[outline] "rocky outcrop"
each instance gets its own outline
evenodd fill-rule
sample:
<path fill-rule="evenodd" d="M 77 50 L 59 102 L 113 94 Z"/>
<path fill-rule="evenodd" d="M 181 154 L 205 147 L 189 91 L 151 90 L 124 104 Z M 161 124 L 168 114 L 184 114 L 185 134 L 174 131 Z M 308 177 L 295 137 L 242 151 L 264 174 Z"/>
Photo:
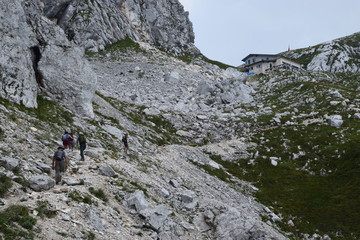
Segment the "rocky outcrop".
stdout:
<path fill-rule="evenodd" d="M 89 66 L 88 62 L 84 58 L 84 51 L 72 43 L 68 41 L 63 30 L 53 22 L 42 15 L 42 3 L 39 1 L 28 1 L 16 0 L 11 2 L 7 1 L 2 1 L 1 5 L 0 18 L 3 20 L 0 22 L 2 38 L 0 42 L 0 49 L 1 53 L 0 62 L 1 75 L 0 76 L 0 96 L 28 107 L 37 107 L 37 97 L 39 90 L 42 90 L 65 105 L 65 106 L 81 115 L 93 117 L 92 103 L 92 99 L 96 86 L 96 77 Z"/>
<path fill-rule="evenodd" d="M 83 57 L 84 53 L 83 49 L 76 47 L 65 48 L 55 45 L 50 45 L 43 48 L 42 57 L 39 63 L 39 71 L 43 77 L 44 87 L 52 96 L 68 108 L 74 111 L 78 114 L 93 117 L 92 101 L 96 88 L 97 78 L 90 66 Z"/>
<path fill-rule="evenodd" d="M 35 74 L 33 70 L 32 55 L 32 48 L 36 43 L 35 35 L 28 24 L 25 12 L 21 5 L 21 1 L 8 1 L 2 0 L 0 3 L 0 32 L 1 36 L 0 47 L 0 96 L 2 97 L 31 108 L 37 107 L 36 96 L 37 98 L 37 84 Z"/>
<path fill-rule="evenodd" d="M 125 1 L 112 0 L 100 1 L 96 0 L 88 1 L 76 1 L 65 0 L 59 1 L 45 0 L 44 14 L 51 19 L 56 20 L 57 24 L 63 28 L 67 34 L 68 39 L 73 41 L 83 47 L 88 51 L 96 51 L 104 49 L 106 45 L 114 43 L 127 37 L 135 41 L 144 41 L 176 54 L 196 48 L 194 46 L 194 35 L 191 22 L 189 20 L 188 14 L 178 0 L 165 0 L 159 1 L 155 0 L 139 1 L 135 0 Z"/>
<path fill-rule="evenodd" d="M 311 47 L 304 49 L 300 49 L 286 54 L 286 55 L 299 61 L 304 64 L 307 70 L 321 71 L 338 72 L 351 72 L 356 73 L 360 72 L 360 62 L 358 57 L 360 53 L 360 48 L 359 41 L 360 33 L 355 33 L 355 34 L 324 43 Z"/>

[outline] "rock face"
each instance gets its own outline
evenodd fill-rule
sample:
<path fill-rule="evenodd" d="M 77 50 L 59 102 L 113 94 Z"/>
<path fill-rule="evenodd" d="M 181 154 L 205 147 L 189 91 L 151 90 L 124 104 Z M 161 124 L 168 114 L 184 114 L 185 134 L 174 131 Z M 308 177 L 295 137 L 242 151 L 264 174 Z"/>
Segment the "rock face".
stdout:
<path fill-rule="evenodd" d="M 2 0 L 0 3 L 0 20 L 1 37 L 0 46 L 0 96 L 8 99 L 14 102 L 23 104 L 27 107 L 37 107 L 36 97 L 37 95 L 37 84 L 34 70 L 33 72 L 32 53 L 31 49 L 36 43 L 34 34 L 26 21 L 26 16 L 24 10 L 21 5 L 21 1 L 8 1 Z"/>
<path fill-rule="evenodd" d="M 20 103 L 27 107 L 37 107 L 37 103 L 36 98 L 40 89 L 43 89 L 46 93 L 50 95 L 78 114 L 93 117 L 92 102 L 93 95 L 96 87 L 96 77 L 89 66 L 88 62 L 83 57 L 84 51 L 69 41 L 68 40 L 63 30 L 53 22 L 42 15 L 42 5 L 40 1 L 26 1 L 16 0 L 11 2 L 6 1 L 2 1 L 0 15 L 1 19 L 0 28 L 4 29 L 2 33 L 2 39 L 0 43 L 1 55 L 0 63 L 1 75 L 0 74 L 1 85 L 0 96 L 8 99 L 14 102 Z"/>
<path fill-rule="evenodd" d="M 290 57 L 296 59 L 305 58 L 310 59 L 306 62 L 303 62 L 303 64 L 307 65 L 307 70 L 323 71 L 336 72 L 352 72 L 356 73 L 360 72 L 360 62 L 358 56 L 360 53 L 360 49 L 359 40 L 360 33 L 355 33 L 355 34 L 317 45 L 309 48 L 296 50 L 293 52 L 286 54 Z"/>
<path fill-rule="evenodd" d="M 124 1 L 112 0 L 100 1 L 96 0 L 92 1 L 74 1 L 64 0 L 60 1 L 44 0 L 45 5 L 44 10 L 45 15 L 51 19 L 55 19 L 60 26 L 65 30 L 69 39 L 72 40 L 89 51 L 96 51 L 104 49 L 106 45 L 114 43 L 127 37 L 133 40 L 147 42 L 176 54 L 194 47 L 194 35 L 191 22 L 189 21 L 188 14 L 178 0 L 164 0 L 160 1 L 154 0 L 136 0 Z"/>
<path fill-rule="evenodd" d="M 96 86 L 97 79 L 84 57 L 84 51 L 79 46 L 89 51 L 96 51 L 104 49 L 106 45 L 114 43 L 127 37 L 136 41 L 144 41 L 176 54 L 180 54 L 185 51 L 198 51 L 194 46 L 194 35 L 188 14 L 178 0 L 148 1 L 117 1 L 113 0 L 101 1 L 71 1 L 67 0 L 55 1 L 30 1 L 16 0 L 11 2 L 2 0 L 0 12 L 2 35 L 0 46 L 1 51 L 0 64 L 1 73 L 0 78 L 0 96 L 27 107 L 36 108 L 38 91 L 42 89 L 76 113 L 84 116 L 93 117 L 92 101 Z"/>
<path fill-rule="evenodd" d="M 53 45 L 51 46 L 46 46 L 43 51 L 41 59 L 39 63 L 39 70 L 43 77 L 44 87 L 60 102 L 70 109 L 75 111 L 78 114 L 93 117 L 92 101 L 96 88 L 96 77 L 89 65 L 83 58 L 84 53 L 82 49 L 78 47 L 73 47 L 69 49 L 65 49 L 60 46 Z"/>

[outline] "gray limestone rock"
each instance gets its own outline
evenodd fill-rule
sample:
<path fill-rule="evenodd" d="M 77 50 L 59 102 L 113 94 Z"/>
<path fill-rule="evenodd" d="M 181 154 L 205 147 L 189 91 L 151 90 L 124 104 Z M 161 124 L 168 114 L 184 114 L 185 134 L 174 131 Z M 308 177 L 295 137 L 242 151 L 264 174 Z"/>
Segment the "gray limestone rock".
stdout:
<path fill-rule="evenodd" d="M 168 182 L 175 188 L 181 187 L 180 186 L 180 185 L 177 180 L 173 179 L 172 179 Z"/>
<path fill-rule="evenodd" d="M 147 208 L 148 208 L 148 203 L 145 198 L 144 196 L 144 192 L 140 190 L 137 190 L 126 199 L 126 202 L 129 207 L 134 209 L 138 212 L 139 212 Z"/>
<path fill-rule="evenodd" d="M 86 209 L 85 214 L 85 218 L 88 223 L 96 230 L 101 232 L 105 230 L 105 225 L 104 227 L 103 219 L 102 219 L 100 214 L 98 210 L 92 207 L 90 207 Z"/>
<path fill-rule="evenodd" d="M 69 186 L 82 185 L 84 184 L 84 181 L 82 179 L 78 179 L 69 177 L 64 177 L 62 181 Z"/>
<path fill-rule="evenodd" d="M 0 166 L 2 166 L 6 169 L 12 171 L 18 168 L 19 168 L 20 162 L 18 159 L 7 157 L 0 157 Z"/>
<path fill-rule="evenodd" d="M 175 83 L 179 81 L 180 80 L 180 76 L 178 72 L 174 71 L 171 72 L 165 75 L 165 80 L 166 82 Z"/>
<path fill-rule="evenodd" d="M 332 98 L 343 98 L 343 97 L 339 91 L 337 90 L 330 90 L 329 92 L 329 96 Z"/>
<path fill-rule="evenodd" d="M 39 62 L 39 70 L 43 76 L 45 88 L 52 94 L 54 98 L 58 100 L 67 107 L 78 114 L 90 117 L 94 116 L 92 105 L 92 101 L 96 88 L 97 78 L 95 74 L 88 63 L 84 58 L 84 50 L 78 47 L 69 47 L 50 45 L 43 50 L 41 58 Z M 61 100 L 66 99 L 66 102 Z"/>
<path fill-rule="evenodd" d="M 341 127 L 343 123 L 342 116 L 340 115 L 332 115 L 330 116 L 329 116 L 327 120 L 329 125 L 337 128 Z"/>
<path fill-rule="evenodd" d="M 143 112 L 145 115 L 151 115 L 149 116 L 154 115 L 160 115 L 161 112 L 157 109 L 155 108 L 146 108 L 148 109 L 144 109 Z"/>
<path fill-rule="evenodd" d="M 164 188 L 159 189 L 158 191 L 160 195 L 161 196 L 165 198 L 171 197 L 170 196 L 170 195 L 169 191 Z"/>
<path fill-rule="evenodd" d="M 164 223 L 172 212 L 169 208 L 163 205 L 159 205 L 154 208 L 148 208 L 144 210 L 143 209 L 140 213 L 145 219 L 145 220 L 150 227 L 156 231 L 160 230 Z"/>
<path fill-rule="evenodd" d="M 101 166 L 98 168 L 100 172 L 102 175 L 110 177 L 114 177 L 116 174 L 116 173 L 111 167 L 107 165 L 102 165 L 104 166 Z"/>
<path fill-rule="evenodd" d="M 89 51 L 97 51 L 103 49 L 105 45 L 114 43 L 127 37 L 136 41 L 141 40 L 162 48 L 177 54 L 186 50 L 194 49 L 194 35 L 191 22 L 189 20 L 188 14 L 178 0 L 162 1 L 148 0 L 150 1 L 140 2 L 135 0 L 125 1 L 108 0 L 103 2 L 99 8 L 96 1 L 62 1 L 60 3 L 49 0 L 44 1 L 45 6 L 44 11 L 47 16 L 56 19 L 58 23 L 64 30 L 67 33 L 68 37 Z"/>
<path fill-rule="evenodd" d="M 180 199 L 181 202 L 185 203 L 189 203 L 193 202 L 195 194 L 193 191 L 189 190 L 185 190 L 181 192 L 178 195 Z"/>
<path fill-rule="evenodd" d="M 48 173 L 50 173 L 51 169 L 52 168 L 48 165 L 41 162 L 35 162 L 35 163 L 37 167 L 38 168 L 42 171 Z"/>
<path fill-rule="evenodd" d="M 1 1 L 0 18 L 1 39 L 0 44 L 0 97 L 2 97 L 31 108 L 37 107 L 37 100 L 36 102 L 38 85 L 33 67 L 32 56 L 34 47 L 36 44 L 35 34 L 27 22 L 26 12 L 21 4 L 24 1 L 18 0 L 12 1 Z"/>
<path fill-rule="evenodd" d="M 353 116 L 354 119 L 360 119 L 360 113 L 355 113 Z"/>
<path fill-rule="evenodd" d="M 55 185 L 55 180 L 52 178 L 46 175 L 40 175 L 38 176 L 34 176 L 29 179 L 28 178 L 29 186 L 29 187 L 35 191 L 37 191 L 39 192 L 48 190 L 54 187 Z"/>
<path fill-rule="evenodd" d="M 95 158 L 99 159 L 100 157 L 99 153 L 98 153 L 94 151 L 89 150 L 85 150 L 84 153 L 84 155 L 94 158 Z"/>
<path fill-rule="evenodd" d="M 213 93 L 214 91 L 215 90 L 211 88 L 207 82 L 203 80 L 204 81 L 199 82 L 197 88 L 197 93 L 200 95 L 208 95 Z"/>

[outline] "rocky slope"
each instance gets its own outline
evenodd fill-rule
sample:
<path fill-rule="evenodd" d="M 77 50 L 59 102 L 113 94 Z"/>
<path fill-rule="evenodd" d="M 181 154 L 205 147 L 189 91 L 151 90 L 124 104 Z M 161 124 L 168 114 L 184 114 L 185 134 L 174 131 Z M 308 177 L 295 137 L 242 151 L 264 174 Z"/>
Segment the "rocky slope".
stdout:
<path fill-rule="evenodd" d="M 243 85 L 244 76 L 234 70 L 221 70 L 215 66 L 188 65 L 155 49 L 147 49 L 147 54 L 135 52 L 140 49 L 129 48 L 128 50 L 106 52 L 91 56 L 90 64 L 99 77 L 99 91 L 94 98 L 94 120 L 79 118 L 45 96 L 40 97 L 38 109 L 25 109 L 4 99 L 1 105 L 1 174 L 4 183 L 11 182 L 2 186 L 2 217 L 8 216 L 8 211 L 19 211 L 20 206 L 26 206 L 23 214 L 32 224 L 22 228 L 24 219 L 13 220 L 21 226 L 8 224 L 6 229 L 17 233 L 2 232 L 6 238 L 23 235 L 36 239 L 166 239 L 286 239 L 276 228 L 274 224 L 279 218 L 270 210 L 255 201 L 251 194 L 257 188 L 232 176 L 211 158 L 218 154 L 229 160 L 236 159 L 239 155 L 246 156 L 248 146 L 253 146 L 244 139 L 235 139 L 241 136 L 234 129 L 226 132 L 227 125 L 235 124 L 230 117 L 242 113 L 238 106 L 249 102 L 252 98 L 247 91 L 240 91 L 251 87 Z M 78 151 L 70 152 L 71 166 L 65 175 L 63 185 L 54 186 L 53 173 L 49 168 L 51 155 L 58 145 L 60 136 L 64 128 L 69 128 L 73 131 L 86 133 L 89 141 L 85 162 L 79 161 Z M 130 154 L 125 154 L 122 150 L 121 137 L 125 131 L 130 133 Z M 234 88 L 226 102 L 222 99 L 221 89 Z M 135 93 L 127 92 L 134 88 L 143 89 L 141 99 L 131 97 Z M 184 101 L 182 109 L 174 106 L 174 94 L 176 99 Z M 267 216 L 271 219 L 265 224 L 260 215 Z M 183 100 L 197 97 L 196 102 Z M 214 139 L 224 140 L 218 145 Z M 184 91 L 185 86 L 195 90 Z M 215 142 L 211 145 L 202 145 L 207 142 Z M 209 104 L 208 99 L 218 99 Z M 206 93 L 212 89 L 215 94 Z M 173 73 L 176 66 L 178 74 Z M 204 91 L 200 96 L 197 91 Z M 241 93 L 242 99 L 236 96 Z"/>
<path fill-rule="evenodd" d="M 32 239 L 199 239 L 268 238 L 285 239 L 272 222 L 264 223 L 261 218 L 262 214 L 277 219 L 273 211 L 265 212 L 264 207 L 255 201 L 251 194 L 253 188 L 250 184 L 231 177 L 210 157 L 218 151 L 227 159 L 234 159 L 240 155 L 246 155 L 247 143 L 235 138 L 249 131 L 247 123 L 243 124 L 231 120 L 230 116 L 245 114 L 239 106 L 251 102 L 251 87 L 244 85 L 245 76 L 234 69 L 224 70 L 195 58 L 196 65 L 189 65 L 143 42 L 141 47 L 128 39 L 117 43 L 118 39 L 108 36 L 102 39 L 99 53 L 88 55 L 90 62 L 84 58 L 84 51 L 80 46 L 89 39 L 79 30 L 73 40 L 69 38 L 69 26 L 75 28 L 85 22 L 77 21 L 67 23 L 66 16 L 71 13 L 79 13 L 73 9 L 85 7 L 82 2 L 60 2 L 52 8 L 50 2 L 30 1 L 16 1 L 12 3 L 3 1 L 1 5 L 2 32 L 5 38 L 1 43 L 1 84 L 1 157 L 0 212 L 1 236 L 5 239 L 26 237 Z M 77 150 L 69 153 L 71 165 L 61 186 L 54 186 L 53 173 L 49 166 L 53 152 L 60 143 L 59 138 L 64 129 L 86 133 L 89 140 L 86 162 L 80 162 Z M 180 31 L 167 22 L 168 13 L 148 22 L 154 25 L 151 29 L 163 37 L 164 42 L 158 42 L 157 35 L 145 40 L 163 48 L 185 50 L 185 43 L 191 43 L 191 36 L 173 44 L 173 40 L 164 36 L 166 29 Z M 122 152 L 121 137 L 125 131 L 130 133 L 131 152 L 128 156 Z M 171 6 L 173 16 L 178 11 L 183 15 L 177 1 L 165 1 L 155 7 L 160 11 L 166 11 L 160 7 Z M 221 174 L 223 179 L 231 179 L 230 183 L 224 182 L 207 173 L 206 168 Z M 195 146 L 227 139 L 227 141 L 212 148 Z M 127 6 L 128 2 L 121 5 L 128 16 L 138 17 L 128 9 L 137 6 Z M 86 6 L 94 6 L 97 1 L 87 1 Z M 116 41 L 102 50 L 101 45 Z M 142 4 L 141 10 L 153 8 Z M 240 135 L 237 127 L 245 127 Z M 133 45 L 123 48 L 122 43 Z M 95 50 L 98 43 L 88 49 Z M 125 12 L 115 12 L 123 17 Z M 57 21 L 51 21 L 52 13 Z M 108 2 L 109 6 L 113 6 L 114 2 Z M 99 13 L 104 10 L 98 6 Z"/>
<path fill-rule="evenodd" d="M 360 72 L 360 62 L 359 58 L 360 52 L 360 33 L 355 33 L 349 36 L 330 41 L 307 48 L 302 49 L 298 49 L 289 53 L 284 53 L 289 57 L 293 58 L 302 63 L 307 70 L 317 71 L 344 72 Z"/>
<path fill-rule="evenodd" d="M 357 144 L 360 140 L 360 90 L 357 64 L 336 64 L 339 59 L 325 54 L 311 65 L 316 70 L 322 69 L 340 73 L 316 71 L 302 72 L 278 72 L 270 75 L 249 77 L 232 68 L 224 70 L 192 54 L 173 57 L 185 51 L 198 52 L 192 45 L 193 35 L 187 15 L 177 1 L 44 1 L 16 1 L 1 1 L 0 9 L 1 27 L 0 156 L 0 238 L 7 239 L 321 239 L 356 239 L 360 237 L 358 207 L 359 157 Z M 81 161 L 78 150 L 69 151 L 70 165 L 61 185 L 55 185 L 50 167 L 52 154 L 60 143 L 60 137 L 64 130 L 87 133 L 88 145 L 85 162 Z M 329 45 L 342 47 L 334 56 L 351 55 L 352 59 L 357 59 L 356 46 L 349 50 L 353 38 L 344 38 Z M 130 153 L 124 154 L 121 138 L 125 131 L 130 134 Z"/>

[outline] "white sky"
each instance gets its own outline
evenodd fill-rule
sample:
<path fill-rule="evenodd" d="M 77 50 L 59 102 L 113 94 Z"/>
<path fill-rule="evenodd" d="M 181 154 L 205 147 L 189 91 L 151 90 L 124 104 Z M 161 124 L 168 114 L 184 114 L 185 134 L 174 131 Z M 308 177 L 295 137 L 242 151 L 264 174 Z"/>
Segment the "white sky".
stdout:
<path fill-rule="evenodd" d="M 276 54 L 287 50 L 289 45 L 291 49 L 303 48 L 352 34 L 360 31 L 360 0 L 179 0 L 189 13 L 195 34 L 195 44 L 205 56 L 211 59 L 235 66 L 242 64 L 241 59 L 252 53 Z"/>

